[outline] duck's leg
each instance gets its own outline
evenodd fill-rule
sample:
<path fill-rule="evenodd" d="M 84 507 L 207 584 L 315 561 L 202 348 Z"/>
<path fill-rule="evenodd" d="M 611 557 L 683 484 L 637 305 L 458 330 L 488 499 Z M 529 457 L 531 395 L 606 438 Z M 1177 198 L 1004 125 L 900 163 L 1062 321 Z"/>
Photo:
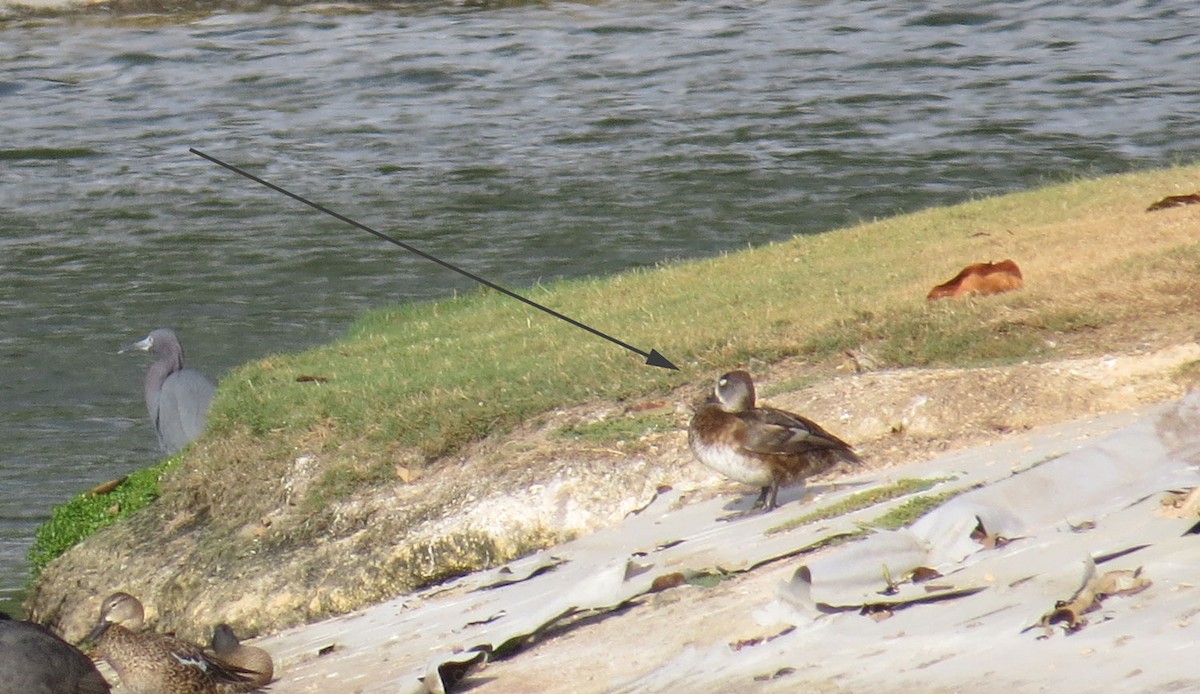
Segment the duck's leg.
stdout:
<path fill-rule="evenodd" d="M 778 481 L 772 481 L 771 485 L 764 491 L 765 499 L 763 506 L 763 512 L 767 512 L 771 511 L 777 507 L 777 496 L 779 489 L 779 485 Z"/>
<path fill-rule="evenodd" d="M 778 483 L 773 481 L 770 485 L 763 487 L 758 498 L 752 507 L 752 510 L 760 510 L 763 512 L 768 512 L 776 508 L 777 502 L 776 500 L 779 487 Z"/>
<path fill-rule="evenodd" d="M 761 488 L 761 492 L 754 503 L 751 507 L 751 510 L 757 510 L 765 507 L 766 500 L 770 489 L 769 485 Z"/>
<path fill-rule="evenodd" d="M 760 494 L 752 506 L 748 509 L 718 517 L 717 520 L 722 521 L 730 521 L 766 512 L 774 508 L 775 500 L 775 495 L 778 489 L 777 485 L 774 484 L 762 487 Z"/>

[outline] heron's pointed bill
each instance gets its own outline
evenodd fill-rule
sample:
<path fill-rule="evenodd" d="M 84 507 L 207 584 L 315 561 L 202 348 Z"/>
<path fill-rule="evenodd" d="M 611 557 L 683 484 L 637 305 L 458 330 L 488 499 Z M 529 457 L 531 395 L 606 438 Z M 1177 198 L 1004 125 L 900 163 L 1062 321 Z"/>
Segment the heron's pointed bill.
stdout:
<path fill-rule="evenodd" d="M 139 341 L 132 343 L 121 348 L 117 353 L 125 353 L 133 351 L 149 351 L 153 343 L 152 338 L 149 336 Z"/>

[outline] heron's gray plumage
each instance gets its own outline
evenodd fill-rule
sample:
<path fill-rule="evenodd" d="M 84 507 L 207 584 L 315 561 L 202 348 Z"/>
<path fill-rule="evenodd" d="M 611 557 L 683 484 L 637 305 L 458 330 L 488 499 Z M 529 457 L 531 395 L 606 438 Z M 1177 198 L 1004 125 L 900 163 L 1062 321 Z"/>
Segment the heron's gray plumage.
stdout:
<path fill-rule="evenodd" d="M 148 413 L 162 449 L 169 454 L 176 453 L 202 433 L 215 391 L 213 383 L 198 371 L 184 367 L 184 351 L 174 331 L 166 327 L 153 330 L 145 339 L 125 347 L 122 352 L 135 350 L 148 351 L 158 359 L 147 369 L 144 385 L 144 395 Z"/>

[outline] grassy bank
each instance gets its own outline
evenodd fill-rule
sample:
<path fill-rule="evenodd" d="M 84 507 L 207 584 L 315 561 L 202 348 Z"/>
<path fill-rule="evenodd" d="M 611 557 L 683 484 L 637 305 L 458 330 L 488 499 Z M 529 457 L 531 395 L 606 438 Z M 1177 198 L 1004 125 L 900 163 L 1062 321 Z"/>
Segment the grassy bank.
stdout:
<path fill-rule="evenodd" d="M 1179 212 L 1146 214 L 1144 208 L 1160 196 L 1194 188 L 1200 173 L 1194 168 L 1087 181 L 923 212 L 702 261 L 682 263 L 605 278 L 561 283 L 527 292 L 535 300 L 644 349 L 656 348 L 681 367 L 680 373 L 647 367 L 633 354 L 490 291 L 450 301 L 390 308 L 366 315 L 339 343 L 296 355 L 282 355 L 238 369 L 223 381 L 206 441 L 223 440 L 235 443 L 201 445 L 190 469 L 244 456 L 289 456 L 298 444 L 342 452 L 343 465 L 330 473 L 326 492 L 336 495 L 353 492 L 356 485 L 392 475 L 398 455 L 417 467 L 553 408 L 595 399 L 618 400 L 709 379 L 736 364 L 756 368 L 793 356 L 822 361 L 847 349 L 867 346 L 883 366 L 993 363 L 1046 356 L 1073 348 L 1072 336 L 1089 335 L 1087 350 L 1120 347 L 1121 326 L 1172 314 L 1176 305 L 1197 295 L 1193 274 L 1200 248 L 1178 227 Z M 1028 290 L 992 301 L 926 303 L 924 292 L 969 262 L 1016 257 L 1028 279 Z M 1113 334 L 1110 345 L 1094 343 L 1107 329 Z"/>
<path fill-rule="evenodd" d="M 503 296 L 485 291 L 452 300 L 382 309 L 364 316 L 342 341 L 303 353 L 277 355 L 238 368 L 222 380 L 206 434 L 163 480 L 163 502 L 178 507 L 220 508 L 220 524 L 232 528 L 257 521 L 282 503 L 299 505 L 313 514 L 310 532 L 318 534 L 330 506 L 374 486 L 424 474 L 426 468 L 490 434 L 506 431 L 559 407 L 592 401 L 617 401 L 706 383 L 733 366 L 759 370 L 786 358 L 832 363 L 845 350 L 867 349 L 881 366 L 985 364 L 1128 349 L 1132 340 L 1194 339 L 1200 298 L 1195 213 L 1188 209 L 1146 213 L 1145 207 L 1161 197 L 1200 189 L 1200 166 L 1078 182 L 902 216 L 719 257 L 524 290 L 532 299 L 645 350 L 656 348 L 682 369 L 676 372 L 644 366 L 636 355 Z M 924 293 L 968 263 L 1012 257 L 1023 267 L 1027 285 L 1023 291 L 982 301 L 926 303 Z M 287 465 L 303 452 L 323 459 L 321 477 L 297 498 L 277 487 Z"/>

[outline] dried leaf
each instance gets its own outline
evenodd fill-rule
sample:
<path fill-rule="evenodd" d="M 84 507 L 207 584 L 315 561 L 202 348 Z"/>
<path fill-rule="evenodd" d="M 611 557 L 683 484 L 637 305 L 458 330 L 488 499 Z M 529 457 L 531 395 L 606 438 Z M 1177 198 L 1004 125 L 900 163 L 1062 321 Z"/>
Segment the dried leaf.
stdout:
<path fill-rule="evenodd" d="M 684 574 L 680 572 L 675 572 L 657 576 L 653 581 L 650 588 L 650 592 L 658 592 L 671 589 L 682 585 L 686 582 L 686 578 Z"/>
<path fill-rule="evenodd" d="M 117 479 L 106 482 L 96 486 L 90 490 L 85 494 L 95 496 L 110 493 L 122 484 L 127 479 L 126 475 Z"/>
<path fill-rule="evenodd" d="M 325 383 L 329 380 L 328 377 L 312 375 L 300 375 L 295 378 L 295 382 L 306 382 Z"/>
<path fill-rule="evenodd" d="M 1165 197 L 1150 205 L 1146 210 L 1148 212 L 1193 204 L 1200 202 L 1200 193 L 1175 195 Z"/>

